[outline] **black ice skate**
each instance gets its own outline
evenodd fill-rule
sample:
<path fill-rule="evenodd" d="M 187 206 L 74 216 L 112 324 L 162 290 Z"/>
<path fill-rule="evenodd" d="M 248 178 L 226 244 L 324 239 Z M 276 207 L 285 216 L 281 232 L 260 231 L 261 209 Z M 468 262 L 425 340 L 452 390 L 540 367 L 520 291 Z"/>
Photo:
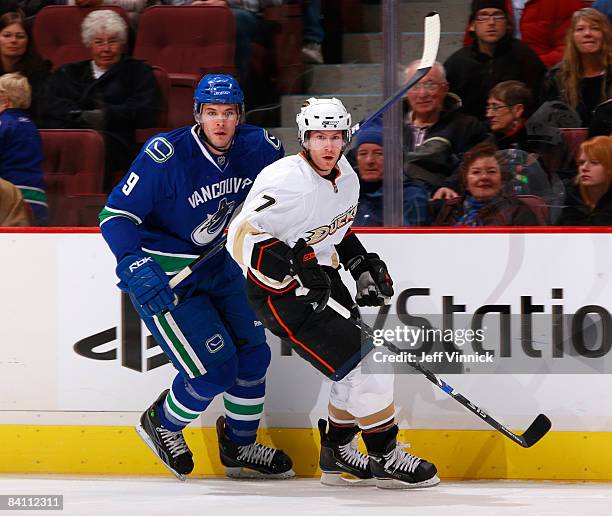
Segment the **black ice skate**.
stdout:
<path fill-rule="evenodd" d="M 289 456 L 279 449 L 268 447 L 256 442 L 246 446 L 237 445 L 228 438 L 225 432 L 225 418 L 221 415 L 216 422 L 219 445 L 220 461 L 226 468 L 226 475 L 231 478 L 258 478 L 285 479 L 295 476 L 292 461 Z"/>
<path fill-rule="evenodd" d="M 327 432 L 327 420 L 319 419 L 318 426 L 321 438 L 320 467 L 322 473 L 320 481 L 323 485 L 340 486 L 376 486 L 376 481 L 373 477 L 369 465 L 369 457 L 358 450 L 356 445 L 357 433 L 350 435 L 344 440 L 340 442 L 334 442 L 329 440 Z"/>
<path fill-rule="evenodd" d="M 440 482 L 435 465 L 404 451 L 409 445 L 396 441 L 398 428 L 395 424 L 381 453 L 369 453 L 371 470 L 376 480 L 377 487 L 385 489 L 404 489 L 434 486 Z"/>
<path fill-rule="evenodd" d="M 143 440 L 168 469 L 181 481 L 185 481 L 186 475 L 192 472 L 194 465 L 192 457 L 192 453 L 189 449 L 181 431 L 175 432 L 170 431 L 162 427 L 158 413 L 169 390 L 167 388 L 159 397 L 142 415 L 140 419 L 140 425 L 136 427 L 136 431 Z"/>

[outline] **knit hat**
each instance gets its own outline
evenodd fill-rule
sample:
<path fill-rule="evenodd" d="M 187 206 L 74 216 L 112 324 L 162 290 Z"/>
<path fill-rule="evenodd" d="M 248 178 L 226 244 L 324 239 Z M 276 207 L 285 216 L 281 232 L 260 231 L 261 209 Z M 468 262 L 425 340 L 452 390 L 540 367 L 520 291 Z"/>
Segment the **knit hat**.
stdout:
<path fill-rule="evenodd" d="M 362 130 L 358 131 L 355 140 L 355 147 L 356 149 L 361 145 L 365 143 L 371 143 L 383 146 L 383 142 L 382 127 L 378 123 L 374 122 Z"/>
<path fill-rule="evenodd" d="M 477 12 L 482 9 L 492 8 L 493 9 L 498 9 L 502 11 L 507 15 L 508 13 L 506 6 L 505 0 L 472 0 L 471 8 L 470 21 L 473 21 L 475 17 Z"/>

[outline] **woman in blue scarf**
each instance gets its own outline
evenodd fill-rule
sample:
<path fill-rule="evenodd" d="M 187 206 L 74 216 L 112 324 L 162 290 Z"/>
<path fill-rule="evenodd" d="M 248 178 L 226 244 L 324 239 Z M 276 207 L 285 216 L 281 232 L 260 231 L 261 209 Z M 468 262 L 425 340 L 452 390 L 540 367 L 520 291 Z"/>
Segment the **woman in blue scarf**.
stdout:
<path fill-rule="evenodd" d="M 504 193 L 507 179 L 502 172 L 502 167 L 496 154 L 498 150 L 494 144 L 485 142 L 477 145 L 465 154 L 460 169 L 460 174 L 464 195 L 455 198 L 437 202 L 432 205 L 434 226 L 535 226 L 541 224 L 529 205 L 519 197 Z"/>

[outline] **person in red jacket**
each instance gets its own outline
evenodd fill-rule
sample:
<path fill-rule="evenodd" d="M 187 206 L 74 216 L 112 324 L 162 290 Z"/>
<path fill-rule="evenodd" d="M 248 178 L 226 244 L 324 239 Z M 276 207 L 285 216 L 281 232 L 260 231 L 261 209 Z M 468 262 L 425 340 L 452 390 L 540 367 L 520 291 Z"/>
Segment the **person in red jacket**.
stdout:
<path fill-rule="evenodd" d="M 556 64 L 561 60 L 565 45 L 564 40 L 565 34 L 569 26 L 572 14 L 577 10 L 583 8 L 589 3 L 584 0 L 528 0 L 518 3 L 523 5 L 522 9 L 516 7 L 516 0 L 505 0 L 506 8 L 514 28 L 514 36 L 521 39 L 533 50 L 548 68 Z M 471 44 L 472 40 L 468 28 L 466 30 L 465 45 Z"/>

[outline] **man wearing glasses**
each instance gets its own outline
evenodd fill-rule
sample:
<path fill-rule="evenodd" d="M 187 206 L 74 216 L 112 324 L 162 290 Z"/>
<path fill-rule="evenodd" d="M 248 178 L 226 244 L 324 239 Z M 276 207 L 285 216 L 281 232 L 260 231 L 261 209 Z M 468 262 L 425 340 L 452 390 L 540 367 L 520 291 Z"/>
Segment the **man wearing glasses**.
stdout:
<path fill-rule="evenodd" d="M 406 176 L 417 193 L 419 185 L 426 190 L 427 197 L 438 188 L 444 186 L 454 187 L 452 177 L 458 161 L 454 158 L 461 155 L 475 145 L 489 136 L 485 124 L 474 117 L 460 112 L 461 102 L 457 96 L 449 92 L 449 87 L 443 66 L 437 61 L 426 76 L 406 94 L 404 125 L 404 158 Z M 408 66 L 405 72 L 406 80 L 414 74 L 420 62 L 416 61 Z M 413 201 L 417 202 L 419 196 L 415 194 Z M 433 147 L 433 154 L 427 150 Z M 409 199 L 404 201 L 410 203 Z"/>
<path fill-rule="evenodd" d="M 445 65 L 450 90 L 461 97 L 464 111 L 481 119 L 485 118 L 485 106 L 489 90 L 498 83 L 509 80 L 517 80 L 526 84 L 533 92 L 537 92 L 540 84 L 546 72 L 546 68 L 534 51 L 521 41 L 512 37 L 512 25 L 508 15 L 504 0 L 473 0 L 469 22 L 469 30 L 474 39 L 472 44 L 457 51 L 448 58 Z"/>

